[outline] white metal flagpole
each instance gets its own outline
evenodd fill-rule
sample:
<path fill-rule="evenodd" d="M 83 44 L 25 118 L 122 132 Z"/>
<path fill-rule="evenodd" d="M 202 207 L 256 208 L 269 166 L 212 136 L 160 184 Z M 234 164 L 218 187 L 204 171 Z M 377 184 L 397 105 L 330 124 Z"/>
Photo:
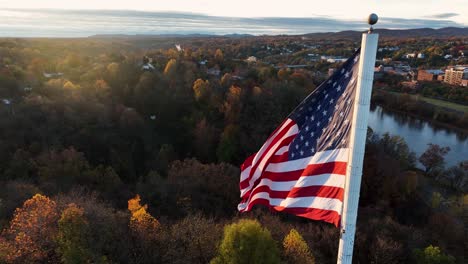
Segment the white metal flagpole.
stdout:
<path fill-rule="evenodd" d="M 359 67 L 357 81 L 357 88 L 354 106 L 353 119 L 350 140 L 350 150 L 351 156 L 349 157 L 346 178 L 343 209 L 341 221 L 341 232 L 337 262 L 339 264 L 350 264 L 352 261 L 357 214 L 364 155 L 370 103 L 374 73 L 374 69 L 378 42 L 378 34 L 372 32 L 372 25 L 376 23 L 378 19 L 377 15 L 371 14 L 368 21 L 371 26 L 368 33 L 363 33 L 362 38 Z"/>

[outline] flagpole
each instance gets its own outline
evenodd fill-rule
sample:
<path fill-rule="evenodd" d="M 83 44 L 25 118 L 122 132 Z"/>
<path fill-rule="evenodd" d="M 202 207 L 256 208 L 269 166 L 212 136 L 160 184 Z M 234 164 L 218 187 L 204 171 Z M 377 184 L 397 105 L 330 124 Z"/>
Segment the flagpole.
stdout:
<path fill-rule="evenodd" d="M 339 248 L 337 260 L 337 264 L 348 264 L 352 263 L 353 250 L 360 188 L 365 146 L 371 94 L 374 74 L 374 70 L 378 40 L 378 34 L 373 33 L 372 25 L 376 23 L 378 19 L 377 15 L 371 14 L 369 17 L 368 22 L 371 26 L 368 33 L 363 33 L 362 38 L 359 67 L 357 79 L 357 89 L 355 97 L 353 117 L 350 139 L 350 155 L 347 169 L 343 208 L 341 224 Z"/>

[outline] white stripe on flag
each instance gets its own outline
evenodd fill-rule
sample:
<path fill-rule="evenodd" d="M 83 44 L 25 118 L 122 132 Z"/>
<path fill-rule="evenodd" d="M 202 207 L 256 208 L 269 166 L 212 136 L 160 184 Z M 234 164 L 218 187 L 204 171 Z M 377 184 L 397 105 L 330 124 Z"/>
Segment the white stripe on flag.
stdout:
<path fill-rule="evenodd" d="M 342 149 L 337 149 L 320 152 L 315 153 L 315 155 L 311 157 L 283 162 L 277 163 L 270 163 L 265 170 L 271 172 L 286 172 L 291 171 L 302 170 L 306 168 L 310 164 L 318 164 L 330 162 L 348 162 L 348 158 L 349 148 L 340 148 Z"/>
<path fill-rule="evenodd" d="M 251 203 L 257 199 L 264 199 L 268 200 L 271 206 L 278 206 L 286 208 L 310 208 L 334 211 L 341 215 L 342 207 L 342 202 L 338 199 L 318 197 L 313 196 L 311 197 L 306 197 L 290 198 L 282 199 L 270 198 L 269 194 L 265 192 L 256 193 L 249 202 Z M 239 204 L 239 207 L 247 206 L 247 204 Z"/>
<path fill-rule="evenodd" d="M 272 191 L 290 191 L 293 187 L 323 186 L 335 187 L 344 188 L 345 176 L 337 174 L 320 174 L 322 175 L 306 176 L 302 176 L 296 181 L 273 181 L 269 179 L 262 179 L 259 183 L 254 190 L 262 186 L 269 186 Z"/>

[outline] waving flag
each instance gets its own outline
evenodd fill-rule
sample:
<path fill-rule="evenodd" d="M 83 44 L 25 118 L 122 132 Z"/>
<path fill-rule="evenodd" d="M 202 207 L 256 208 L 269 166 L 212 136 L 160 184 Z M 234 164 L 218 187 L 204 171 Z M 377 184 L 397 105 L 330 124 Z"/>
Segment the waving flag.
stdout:
<path fill-rule="evenodd" d="M 359 50 L 349 59 L 327 80 L 323 83 L 306 98 L 271 135 L 258 152 L 248 158 L 241 167 L 240 189 L 242 202 L 238 205 L 238 210 L 242 212 L 249 211 L 255 204 L 262 204 L 276 211 L 289 213 L 299 216 L 316 220 L 320 220 L 339 225 L 342 210 L 345 180 L 349 153 L 349 142 L 357 78 L 360 51 Z"/>

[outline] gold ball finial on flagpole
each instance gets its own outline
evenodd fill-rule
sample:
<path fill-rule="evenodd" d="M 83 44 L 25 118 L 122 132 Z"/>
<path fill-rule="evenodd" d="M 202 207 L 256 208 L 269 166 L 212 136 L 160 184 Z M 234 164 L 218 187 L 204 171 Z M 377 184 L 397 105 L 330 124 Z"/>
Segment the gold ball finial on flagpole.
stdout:
<path fill-rule="evenodd" d="M 378 20 L 378 16 L 374 13 L 371 13 L 368 18 L 368 23 L 370 26 L 369 33 L 372 33 L 373 29 L 372 25 L 376 24 Z"/>

